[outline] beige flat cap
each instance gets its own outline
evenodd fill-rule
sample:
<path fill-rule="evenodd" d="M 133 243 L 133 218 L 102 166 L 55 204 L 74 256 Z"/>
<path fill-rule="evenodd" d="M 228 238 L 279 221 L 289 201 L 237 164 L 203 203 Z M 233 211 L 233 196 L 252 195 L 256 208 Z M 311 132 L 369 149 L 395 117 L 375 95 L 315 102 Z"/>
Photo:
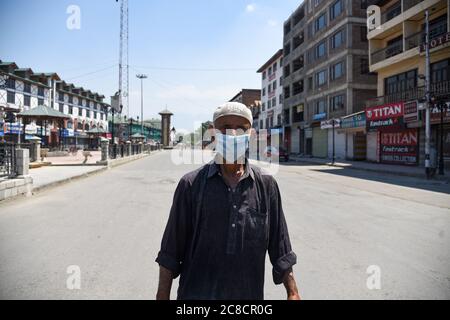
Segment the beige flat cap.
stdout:
<path fill-rule="evenodd" d="M 253 124 L 253 118 L 251 110 L 248 107 L 241 103 L 235 102 L 228 102 L 218 107 L 217 109 L 214 113 L 213 122 L 216 122 L 216 120 L 224 116 L 228 116 L 232 115 L 242 117 L 248 120 L 251 125 Z"/>

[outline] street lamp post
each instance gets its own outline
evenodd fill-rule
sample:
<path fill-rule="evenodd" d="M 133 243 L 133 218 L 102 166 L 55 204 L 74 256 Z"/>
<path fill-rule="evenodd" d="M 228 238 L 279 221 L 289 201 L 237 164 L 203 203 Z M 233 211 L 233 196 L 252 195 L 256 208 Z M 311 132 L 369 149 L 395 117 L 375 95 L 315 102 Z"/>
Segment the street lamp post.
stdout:
<path fill-rule="evenodd" d="M 440 141 L 439 162 L 439 172 L 438 170 L 439 175 L 444 175 L 444 135 L 443 131 L 444 127 L 443 128 L 444 118 L 444 112 L 448 111 L 447 110 L 447 106 L 446 103 L 441 101 L 438 104 L 440 112 Z"/>
<path fill-rule="evenodd" d="M 141 80 L 141 135 L 144 135 L 144 125 L 143 108 L 143 80 L 148 78 L 148 76 L 144 74 L 140 74 L 136 75 L 136 77 Z"/>

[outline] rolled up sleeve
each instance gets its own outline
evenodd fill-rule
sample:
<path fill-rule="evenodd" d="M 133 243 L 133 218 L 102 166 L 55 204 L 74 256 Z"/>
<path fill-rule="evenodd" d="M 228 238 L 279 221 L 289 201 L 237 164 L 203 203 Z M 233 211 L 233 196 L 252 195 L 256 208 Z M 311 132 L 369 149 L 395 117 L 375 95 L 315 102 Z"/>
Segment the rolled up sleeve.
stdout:
<path fill-rule="evenodd" d="M 270 190 L 270 223 L 269 246 L 268 250 L 271 263 L 273 267 L 272 274 L 274 283 L 278 285 L 282 283 L 285 274 L 292 266 L 296 264 L 297 260 L 296 254 L 293 252 L 291 244 L 288 230 L 283 210 L 280 192 L 276 182 L 272 177 L 272 182 Z"/>
<path fill-rule="evenodd" d="M 162 239 L 160 252 L 158 254 L 156 261 L 159 265 L 169 270 L 173 273 L 174 278 L 178 277 L 181 271 L 186 249 L 186 243 L 188 238 L 189 226 L 191 214 L 191 199 L 190 183 L 184 178 L 182 178 L 179 183 L 174 194 L 173 201 L 168 220 Z"/>

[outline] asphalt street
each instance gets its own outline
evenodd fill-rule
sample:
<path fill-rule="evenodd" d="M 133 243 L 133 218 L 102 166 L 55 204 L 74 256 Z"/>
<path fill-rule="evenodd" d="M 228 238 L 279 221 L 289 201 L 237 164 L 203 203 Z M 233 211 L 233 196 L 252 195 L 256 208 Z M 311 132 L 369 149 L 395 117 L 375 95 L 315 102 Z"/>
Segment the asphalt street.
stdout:
<path fill-rule="evenodd" d="M 298 263 L 294 269 L 301 296 L 305 299 L 450 299 L 450 185 L 443 182 L 377 174 L 362 171 L 292 163 L 281 165 L 275 177 L 279 184 L 293 247 L 298 257 Z M 0 203 L 0 299 L 155 299 L 159 267 L 154 261 L 158 251 L 175 188 L 180 177 L 199 165 L 175 165 L 171 160 L 170 152 L 165 151 L 80 180 L 45 190 L 31 197 Z M 272 284 L 270 263 L 267 258 L 265 292 L 266 299 L 285 299 L 285 288 Z M 368 277 L 371 283 L 379 283 L 379 288 L 367 287 Z M 72 280 L 79 270 L 80 282 Z M 176 281 L 171 296 L 176 297 Z"/>

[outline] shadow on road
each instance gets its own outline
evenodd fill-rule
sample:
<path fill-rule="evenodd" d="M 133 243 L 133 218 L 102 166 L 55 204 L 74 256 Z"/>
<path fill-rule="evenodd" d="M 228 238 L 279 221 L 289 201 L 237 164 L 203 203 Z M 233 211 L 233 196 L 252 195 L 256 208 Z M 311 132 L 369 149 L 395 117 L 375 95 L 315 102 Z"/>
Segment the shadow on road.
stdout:
<path fill-rule="evenodd" d="M 381 173 L 371 172 L 362 170 L 345 168 L 340 168 L 323 166 L 323 169 L 316 169 L 318 168 L 310 169 L 313 171 L 348 177 L 379 182 L 384 183 L 397 185 L 399 186 L 413 188 L 442 193 L 450 194 L 450 185 L 447 181 L 431 180 L 427 180 L 423 178 L 407 177 L 409 176 L 392 175 Z M 317 165 L 309 165 L 313 166 L 317 167 Z"/>

